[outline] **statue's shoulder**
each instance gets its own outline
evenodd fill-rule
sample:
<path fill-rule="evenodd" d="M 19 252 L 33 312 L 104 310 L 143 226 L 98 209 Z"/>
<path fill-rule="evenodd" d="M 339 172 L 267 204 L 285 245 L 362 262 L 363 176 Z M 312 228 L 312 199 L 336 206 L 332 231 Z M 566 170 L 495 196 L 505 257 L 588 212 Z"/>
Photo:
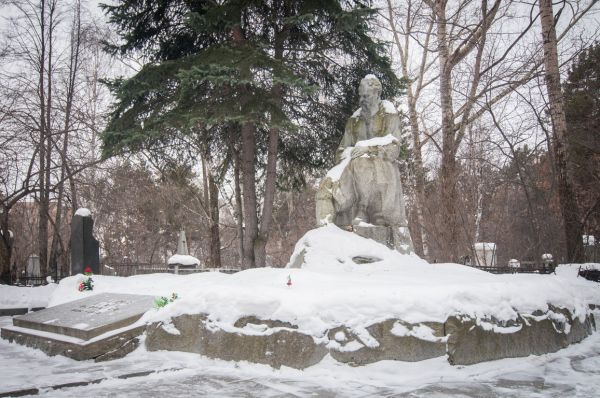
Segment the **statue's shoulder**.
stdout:
<path fill-rule="evenodd" d="M 379 112 L 383 113 L 387 116 L 399 116 L 399 113 L 397 109 L 391 101 L 387 100 L 381 100 L 380 103 L 380 107 Z"/>

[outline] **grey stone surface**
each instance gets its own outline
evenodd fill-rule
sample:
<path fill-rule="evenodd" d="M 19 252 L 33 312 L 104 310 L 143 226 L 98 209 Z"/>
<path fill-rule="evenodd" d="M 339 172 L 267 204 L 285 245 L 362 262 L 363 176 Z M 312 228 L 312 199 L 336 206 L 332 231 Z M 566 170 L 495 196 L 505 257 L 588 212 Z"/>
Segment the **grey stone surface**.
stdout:
<path fill-rule="evenodd" d="M 362 256 L 354 256 L 352 259 L 353 262 L 357 264 L 368 264 L 377 262 L 382 260 L 383 259 L 373 256 L 368 256 L 364 255 Z"/>
<path fill-rule="evenodd" d="M 135 322 L 147 311 L 153 307 L 154 296 L 103 293 L 42 310 L 13 318 L 13 325 L 20 327 L 60 334 L 86 340 L 93 338 L 109 331 L 124 327 Z"/>
<path fill-rule="evenodd" d="M 365 238 L 374 240 L 389 247 L 393 247 L 393 239 L 392 228 L 388 226 L 366 225 L 354 225 L 353 230 L 356 234 Z"/>
<path fill-rule="evenodd" d="M 504 358 L 524 357 L 531 355 L 538 355 L 555 352 L 573 343 L 579 342 L 589 335 L 593 329 L 593 315 L 588 316 L 583 323 L 576 319 L 572 319 L 570 313 L 565 324 L 549 319 L 539 320 L 523 315 L 514 324 L 502 326 L 521 328 L 513 333 L 498 333 L 491 330 L 486 330 L 474 320 L 466 317 L 452 317 L 447 320 L 445 327 L 448 338 L 447 347 L 449 363 L 459 365 L 466 365 Z M 499 325 L 493 320 L 489 320 L 492 325 Z"/>
<path fill-rule="evenodd" d="M 212 327 L 205 315 L 182 315 L 172 319 L 173 326 L 178 330 L 179 334 L 174 334 L 170 327 L 165 329 L 161 323 L 153 324 L 147 328 L 146 347 L 149 351 L 164 350 L 172 350 L 198 353 L 213 358 L 237 361 L 242 360 L 269 365 L 276 368 L 284 366 L 300 369 L 316 364 L 326 355 L 327 351 L 324 346 L 316 344 L 312 337 L 292 329 L 280 327 L 271 333 L 264 335 L 248 335 L 228 332 Z"/>
<path fill-rule="evenodd" d="M 144 325 L 136 327 L 128 328 L 120 332 L 110 335 L 105 338 L 95 339 L 89 342 L 82 340 L 70 338 L 65 339 L 63 335 L 52 333 L 39 333 L 34 330 L 17 327 L 5 327 L 1 329 L 1 337 L 6 340 L 30 347 L 39 349 L 50 356 L 59 355 L 65 356 L 77 360 L 82 360 L 95 359 L 99 361 L 120 358 L 126 355 L 139 345 L 139 340 L 138 336 L 142 334 L 145 329 Z"/>
<path fill-rule="evenodd" d="M 62 355 L 78 360 L 94 359 L 98 361 L 119 358 L 134 350 L 139 344 L 138 336 L 145 330 L 145 325 L 137 326 L 133 325 L 146 311 L 152 308 L 154 299 L 152 296 L 104 293 L 13 318 L 13 326 L 3 327 L 1 331 L 1 337 L 19 344 L 40 349 L 49 355 Z"/>
<path fill-rule="evenodd" d="M 270 328 L 275 328 L 277 327 L 282 328 L 297 329 L 298 327 L 288 322 L 277 320 L 272 320 L 268 319 L 266 320 L 262 320 L 254 316 L 247 316 L 240 318 L 234 323 L 234 327 L 242 328 L 248 325 L 264 325 Z"/>
<path fill-rule="evenodd" d="M 330 340 L 334 340 L 337 333 L 341 331 L 347 337 L 342 347 L 356 340 L 365 347 L 353 351 L 345 351 L 341 349 L 331 349 L 329 354 L 338 361 L 357 366 L 363 365 L 383 360 L 393 360 L 413 362 L 446 355 L 446 345 L 443 341 L 443 332 L 444 328 L 442 323 L 429 323 L 425 325 L 434 330 L 434 336 L 438 337 L 439 341 L 430 341 L 411 336 L 397 336 L 390 332 L 396 320 L 391 319 L 371 325 L 366 329 L 369 333 L 378 343 L 378 347 L 370 347 L 354 333 L 346 327 L 341 327 L 330 330 L 328 334 Z M 409 330 L 416 325 L 406 325 Z"/>
<path fill-rule="evenodd" d="M 565 324 L 547 319 L 535 321 L 542 313 L 521 317 L 512 324 L 495 326 L 520 328 L 512 333 L 502 333 L 484 329 L 476 320 L 458 316 L 449 317 L 445 323 L 429 322 L 410 324 L 394 319 L 389 319 L 367 327 L 371 340 L 365 341 L 364 336 L 343 325 L 329 330 L 327 334 L 330 344 L 318 343 L 310 336 L 298 331 L 296 325 L 275 320 L 261 320 L 252 316 L 241 318 L 233 325 L 238 329 L 252 324 L 254 331 L 258 325 L 268 332 L 263 335 L 245 334 L 225 331 L 214 324 L 203 314 L 178 316 L 172 319 L 172 325 L 154 324 L 147 327 L 146 347 L 149 351 L 168 350 L 198 353 L 213 358 L 238 361 L 242 360 L 269 365 L 277 368 L 284 366 L 302 369 L 317 363 L 328 353 L 337 361 L 359 366 L 383 360 L 415 362 L 446 355 L 450 364 L 467 365 L 492 360 L 550 353 L 582 340 L 590 334 L 594 327 L 594 319 L 591 315 L 583 322 L 572 318 L 567 311 L 555 309 L 556 313 L 565 313 Z M 397 321 L 407 333 L 391 333 Z M 426 336 L 416 330 L 425 326 L 432 334 Z M 494 326 L 495 320 L 485 320 Z"/>
<path fill-rule="evenodd" d="M 89 266 L 94 274 L 100 274 L 99 245 L 98 241 L 93 237 L 93 228 L 94 222 L 91 216 L 83 216 L 76 213 L 71 220 L 71 235 L 70 239 L 71 245 L 71 275 L 79 274 L 84 272 L 85 268 Z"/>
<path fill-rule="evenodd" d="M 26 273 L 27 277 L 32 277 L 37 278 L 42 277 L 40 269 L 40 259 L 38 255 L 30 255 L 27 260 Z"/>
<path fill-rule="evenodd" d="M 200 264 L 183 264 L 180 262 L 173 262 L 174 257 L 179 256 L 190 256 L 188 248 L 186 235 L 185 230 L 182 229 L 179 234 L 178 238 L 177 249 L 176 255 L 169 258 L 168 263 L 168 268 L 176 274 L 183 274 L 196 272 L 196 271 L 200 266 Z"/>
<path fill-rule="evenodd" d="M 399 168 L 397 162 L 400 151 L 399 143 L 401 136 L 399 113 L 391 103 L 380 100 L 381 84 L 375 76 L 369 75 L 360 82 L 359 91 L 361 109 L 348 120 L 343 138 L 337 152 L 337 162 L 346 164 L 337 180 L 329 175 L 322 180 L 316 195 L 316 216 L 318 225 L 331 222 L 346 229 L 350 225 L 358 225 L 362 222 L 379 226 L 384 226 L 390 229 L 385 244 L 403 253 L 412 252 L 412 242 L 408 233 L 405 207 Z M 379 145 L 363 146 L 358 142 L 391 135 L 397 139 L 390 143 Z M 347 148 L 352 148 L 350 153 L 343 151 Z M 401 227 L 404 233 L 399 233 Z"/>
<path fill-rule="evenodd" d="M 183 228 L 180 232 L 178 237 L 177 250 L 176 254 L 183 255 L 189 255 L 189 252 L 187 242 L 186 234 L 184 229 Z"/>

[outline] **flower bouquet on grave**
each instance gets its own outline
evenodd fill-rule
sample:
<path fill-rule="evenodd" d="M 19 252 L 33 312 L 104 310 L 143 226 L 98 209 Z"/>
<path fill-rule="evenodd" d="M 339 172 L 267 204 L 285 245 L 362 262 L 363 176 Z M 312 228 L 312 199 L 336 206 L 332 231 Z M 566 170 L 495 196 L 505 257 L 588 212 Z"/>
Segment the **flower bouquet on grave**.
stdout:
<path fill-rule="evenodd" d="M 93 274 L 90 267 L 89 266 L 85 268 L 84 273 L 85 277 L 80 283 L 78 289 L 80 291 L 84 291 L 88 290 L 89 291 L 93 290 L 93 281 L 92 276 Z"/>

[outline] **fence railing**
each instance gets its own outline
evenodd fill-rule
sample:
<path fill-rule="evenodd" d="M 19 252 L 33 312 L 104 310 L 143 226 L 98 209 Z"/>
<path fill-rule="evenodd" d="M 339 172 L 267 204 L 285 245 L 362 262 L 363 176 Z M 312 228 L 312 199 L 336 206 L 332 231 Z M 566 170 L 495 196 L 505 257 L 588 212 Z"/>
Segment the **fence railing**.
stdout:
<path fill-rule="evenodd" d="M 523 261 L 520 267 L 512 267 L 504 266 L 500 267 L 496 266 L 494 267 L 482 266 L 470 265 L 471 267 L 485 271 L 495 274 L 506 274 L 525 273 L 548 274 L 555 273 L 555 265 L 550 265 L 526 264 L 524 266 Z"/>
<path fill-rule="evenodd" d="M 599 269 L 591 268 L 586 268 L 582 269 L 580 265 L 578 272 L 578 276 L 585 278 L 585 279 L 597 282 L 600 282 L 600 271 Z"/>
<path fill-rule="evenodd" d="M 7 282 L 9 285 L 20 286 L 40 286 L 49 284 L 47 277 L 38 276 L 34 276 L 18 275 L 17 276 L 11 275 Z M 63 277 L 57 277 L 56 272 L 49 275 L 52 282 L 58 283 Z"/>
<path fill-rule="evenodd" d="M 240 271 L 242 269 L 235 267 L 209 268 L 202 267 L 194 268 L 178 268 L 177 270 L 173 267 L 169 267 L 163 263 L 109 263 L 102 266 L 102 275 L 125 276 L 130 276 L 157 273 L 173 273 L 184 274 L 210 272 L 220 272 L 230 274 L 232 274 Z"/>
<path fill-rule="evenodd" d="M 48 283 L 46 277 L 27 277 L 23 276 L 16 279 L 14 282 L 15 285 L 28 286 L 38 286 L 45 285 Z"/>

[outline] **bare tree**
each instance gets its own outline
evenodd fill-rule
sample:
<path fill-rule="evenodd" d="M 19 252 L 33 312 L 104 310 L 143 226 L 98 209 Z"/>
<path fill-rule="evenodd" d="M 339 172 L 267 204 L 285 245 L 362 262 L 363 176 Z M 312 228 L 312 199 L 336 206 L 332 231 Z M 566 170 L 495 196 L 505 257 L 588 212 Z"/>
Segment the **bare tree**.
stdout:
<path fill-rule="evenodd" d="M 422 154 L 422 147 L 424 143 L 422 139 L 422 127 L 419 120 L 420 110 L 418 104 L 424 89 L 437 79 L 437 75 L 430 73 L 437 57 L 430 47 L 433 32 L 434 20 L 424 15 L 425 3 L 418 0 L 408 0 L 403 10 L 396 9 L 391 0 L 387 0 L 387 12 L 381 12 L 380 15 L 386 23 L 384 29 L 388 28 L 392 35 L 394 44 L 399 56 L 401 76 L 405 79 L 409 123 L 412 140 L 412 150 L 416 199 L 414 203 L 417 213 L 418 234 L 421 247 L 416 249 L 427 258 L 429 254 L 427 227 L 425 226 L 423 214 L 425 206 L 425 173 Z M 417 61 L 413 70 L 411 63 L 411 53 L 417 54 Z M 399 27 L 396 22 L 399 19 L 403 22 Z"/>
<path fill-rule="evenodd" d="M 3 211 L 3 230 L 9 230 L 9 213 L 19 201 L 29 197 L 35 199 L 38 211 L 36 245 L 39 255 L 42 275 L 48 275 L 48 267 L 56 269 L 59 262 L 66 263 L 68 247 L 63 226 L 68 220 L 65 205 L 70 201 L 72 214 L 77 206 L 75 176 L 87 168 L 98 163 L 97 157 L 88 154 L 98 152 L 85 145 L 87 135 L 96 121 L 89 120 L 82 109 L 90 103 L 98 107 L 97 97 L 90 101 L 84 94 L 89 86 L 99 85 L 99 76 L 90 79 L 82 74 L 82 66 L 90 59 L 82 54 L 95 46 L 89 44 L 95 41 L 98 49 L 99 35 L 94 35 L 88 24 L 82 23 L 83 7 L 79 0 L 72 6 L 58 0 L 45 0 L 38 2 L 26 0 L 17 0 L 2 3 L 10 12 L 3 38 L 6 42 L 3 50 L 4 62 L 0 71 L 3 80 L 2 87 L 11 103 L 2 131 L 3 136 L 12 137 L 6 143 L 7 150 L 13 154 L 8 168 L 2 170 L 3 187 L 0 195 Z M 10 260 L 10 252 L 3 250 L 2 268 L 6 268 Z M 82 45 L 85 35 L 88 42 L 86 46 Z"/>
<path fill-rule="evenodd" d="M 551 0 L 539 0 L 539 6 L 541 17 L 542 35 L 544 54 L 545 79 L 550 109 L 550 114 L 552 122 L 552 143 L 555 171 L 565 231 L 567 254 L 567 260 L 571 262 L 583 262 L 584 257 L 582 237 L 582 227 L 579 217 L 579 210 L 572 184 L 572 179 L 569 175 L 569 168 L 567 164 L 568 154 L 568 148 L 566 144 L 567 128 L 561 84 L 555 25 L 555 20 Z"/>
<path fill-rule="evenodd" d="M 509 100 L 514 92 L 538 77 L 544 60 L 539 55 L 542 46 L 533 36 L 535 25 L 540 16 L 535 5 L 528 6 L 517 2 L 494 0 L 448 2 L 444 0 L 411 0 L 401 5 L 386 0 L 386 11 L 382 14 L 399 58 L 399 74 L 407 80 L 407 105 L 409 126 L 413 137 L 413 158 L 415 166 L 415 183 L 417 215 L 423 242 L 432 246 L 433 234 L 441 236 L 435 245 L 438 259 L 457 260 L 460 251 L 468 248 L 472 242 L 459 242 L 462 221 L 458 177 L 461 166 L 458 157 L 465 136 L 475 121 L 486 117 L 488 125 L 493 125 L 487 110 Z M 441 220 L 429 225 L 423 219 L 423 209 L 429 207 L 423 203 L 429 202 L 425 189 L 423 148 L 425 144 L 430 144 L 439 152 L 427 160 L 433 163 L 439 154 L 438 186 L 439 196 L 436 200 L 437 206 L 442 209 Z M 593 1 L 572 8 L 571 17 L 564 24 L 558 40 L 564 39 L 567 35 L 593 7 Z M 432 95 L 422 89 L 428 86 L 437 87 L 437 94 Z M 439 115 L 441 122 L 431 121 L 431 115 Z"/>

